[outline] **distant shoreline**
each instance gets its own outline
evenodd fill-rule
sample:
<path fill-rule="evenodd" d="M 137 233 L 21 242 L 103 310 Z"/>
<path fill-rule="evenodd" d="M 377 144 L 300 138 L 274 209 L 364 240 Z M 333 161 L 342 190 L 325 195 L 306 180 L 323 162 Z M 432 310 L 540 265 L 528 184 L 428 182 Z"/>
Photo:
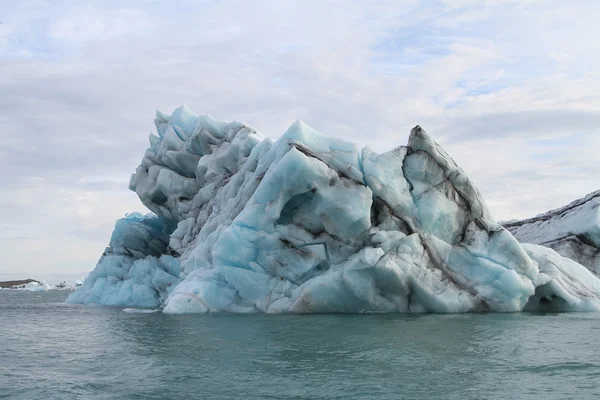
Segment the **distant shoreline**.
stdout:
<path fill-rule="evenodd" d="M 34 282 L 36 282 L 39 284 L 42 282 L 32 279 L 26 279 L 24 280 L 20 280 L 4 281 L 0 281 L 0 288 L 11 288 L 15 286 L 24 285 Z"/>

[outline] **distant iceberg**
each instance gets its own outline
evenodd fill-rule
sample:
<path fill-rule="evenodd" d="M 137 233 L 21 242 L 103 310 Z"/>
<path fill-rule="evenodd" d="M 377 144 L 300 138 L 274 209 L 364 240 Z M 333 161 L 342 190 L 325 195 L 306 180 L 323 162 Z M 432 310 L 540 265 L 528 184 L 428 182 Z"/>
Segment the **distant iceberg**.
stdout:
<path fill-rule="evenodd" d="M 52 290 L 53 286 L 48 284 L 45 282 L 41 282 L 33 281 L 35 282 L 30 282 L 26 284 L 21 285 L 17 285 L 10 288 L 8 289 L 15 290 L 22 290 L 27 291 L 38 292 Z"/>
<path fill-rule="evenodd" d="M 182 105 L 170 116 L 159 111 L 155 120 L 158 135 L 150 134 L 150 145 L 129 184 L 152 214 L 132 214 L 117 222 L 108 247 L 93 271 L 67 301 L 152 309 L 159 308 L 168 313 L 238 312 L 243 313 L 318 313 L 441 312 L 445 313 L 557 309 L 573 311 L 600 311 L 600 280 L 583 266 L 546 247 L 533 244 L 522 245 L 504 227 L 493 219 L 478 190 L 447 153 L 418 126 L 411 131 L 407 145 L 381 154 L 342 140 L 328 137 L 297 121 L 275 142 L 243 123 L 218 121 L 206 115 L 198 116 Z"/>
<path fill-rule="evenodd" d="M 600 276 L 600 191 L 596 191 L 563 207 L 523 220 L 515 220 L 502 223 L 520 242 L 537 244 L 552 248 L 558 253 L 579 263 L 590 269 L 595 275 Z"/>
<path fill-rule="evenodd" d="M 19 290 L 37 292 L 59 290 L 74 290 L 78 287 L 82 285 L 83 281 L 82 279 L 78 279 L 70 283 L 64 281 L 56 285 L 52 285 L 42 281 L 28 280 L 27 279 L 26 283 L 18 284 L 7 287 L 1 287 L 0 289 L 5 290 Z"/>

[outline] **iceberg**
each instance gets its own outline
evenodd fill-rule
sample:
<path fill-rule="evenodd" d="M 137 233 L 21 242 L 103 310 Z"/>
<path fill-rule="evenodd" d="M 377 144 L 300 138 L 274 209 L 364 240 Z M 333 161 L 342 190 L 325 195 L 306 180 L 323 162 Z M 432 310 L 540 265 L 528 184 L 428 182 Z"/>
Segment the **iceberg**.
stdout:
<path fill-rule="evenodd" d="M 74 290 L 83 283 L 83 280 L 78 279 L 70 283 L 66 281 L 61 282 L 56 285 L 47 284 L 49 283 L 42 281 L 37 281 L 30 279 L 20 281 L 14 281 L 0 282 L 0 290 L 15 290 L 36 292 L 55 291 L 69 291 Z M 21 282 L 23 283 L 10 284 L 14 282 Z"/>
<path fill-rule="evenodd" d="M 54 289 L 54 287 L 45 282 L 41 282 L 33 281 L 35 282 L 30 282 L 25 284 L 19 285 L 14 286 L 10 288 L 7 289 L 9 290 L 18 290 L 36 292 L 40 292 L 52 290 Z"/>
<path fill-rule="evenodd" d="M 520 242 L 542 245 L 553 249 L 559 254 L 587 267 L 595 276 L 600 276 L 600 191 L 596 191 L 563 207 L 544 213 L 532 218 L 504 222 L 503 224 Z"/>
<path fill-rule="evenodd" d="M 117 222 L 107 249 L 84 283 L 68 298 L 68 302 L 154 309 L 173 314 L 219 312 L 252 313 L 329 313 L 434 312 L 445 313 L 560 309 L 576 311 L 600 310 L 600 280 L 583 266 L 543 246 L 523 245 L 506 229 L 494 220 L 479 191 L 455 162 L 419 125 L 411 130 L 407 144 L 381 154 L 340 139 L 325 136 L 298 120 L 277 140 L 266 138 L 245 123 L 220 121 L 206 115 L 196 115 L 183 105 L 170 115 L 157 111 L 155 122 L 157 132 L 149 137 L 150 145 L 128 185 L 151 212 L 147 215 L 131 214 Z"/>

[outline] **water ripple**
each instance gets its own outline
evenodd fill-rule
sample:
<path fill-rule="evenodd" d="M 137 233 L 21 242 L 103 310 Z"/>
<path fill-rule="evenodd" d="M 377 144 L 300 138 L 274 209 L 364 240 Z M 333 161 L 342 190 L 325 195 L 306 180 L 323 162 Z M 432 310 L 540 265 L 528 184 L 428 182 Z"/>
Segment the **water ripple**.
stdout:
<path fill-rule="evenodd" d="M 0 292 L 0 342 L 3 346 L 0 361 L 0 398 L 50 399 L 87 398 L 151 399 L 166 398 L 257 399 L 391 399 L 404 398 L 427 399 L 597 399 L 600 392 L 600 341 L 591 333 L 598 329 L 599 316 L 588 314 L 512 314 L 420 316 L 392 315 L 326 315 L 304 316 L 280 315 L 221 315 L 169 316 L 158 313 L 144 314 L 122 312 L 123 308 L 85 307 L 63 304 L 64 293 L 31 294 L 26 292 Z"/>

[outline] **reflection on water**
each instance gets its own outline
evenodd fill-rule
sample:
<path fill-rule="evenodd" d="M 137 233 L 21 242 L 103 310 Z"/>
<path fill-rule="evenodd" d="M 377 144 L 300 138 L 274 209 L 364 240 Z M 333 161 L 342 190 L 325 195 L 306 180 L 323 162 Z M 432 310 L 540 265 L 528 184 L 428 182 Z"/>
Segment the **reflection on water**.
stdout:
<path fill-rule="evenodd" d="M 210 315 L 172 316 L 159 314 L 129 314 L 113 308 L 62 305 L 63 293 L 0 292 L 0 343 L 7 343 L 4 356 L 0 359 L 0 394 L 33 398 L 97 397 L 114 398 L 230 398 L 258 399 L 269 398 L 340 398 L 508 399 L 521 398 L 530 399 L 597 398 L 600 394 L 600 316 L 596 314 L 498 314 L 476 315 Z"/>

